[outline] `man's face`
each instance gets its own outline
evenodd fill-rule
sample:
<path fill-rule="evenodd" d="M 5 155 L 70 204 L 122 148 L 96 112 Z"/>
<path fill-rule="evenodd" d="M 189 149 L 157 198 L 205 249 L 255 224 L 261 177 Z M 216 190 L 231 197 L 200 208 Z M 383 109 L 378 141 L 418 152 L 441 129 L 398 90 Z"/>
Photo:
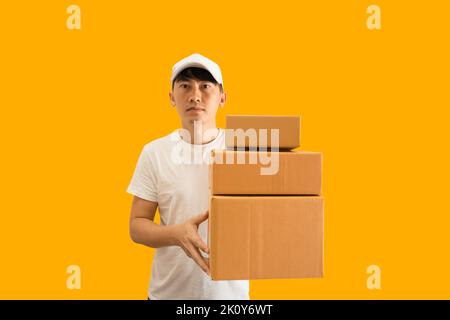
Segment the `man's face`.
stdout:
<path fill-rule="evenodd" d="M 215 119 L 217 110 L 219 106 L 223 106 L 226 100 L 226 94 L 220 92 L 220 88 L 218 84 L 215 84 L 209 81 L 191 79 L 175 82 L 172 92 L 169 93 L 171 104 L 175 106 L 183 122 L 188 123 L 198 120 L 205 122 Z"/>

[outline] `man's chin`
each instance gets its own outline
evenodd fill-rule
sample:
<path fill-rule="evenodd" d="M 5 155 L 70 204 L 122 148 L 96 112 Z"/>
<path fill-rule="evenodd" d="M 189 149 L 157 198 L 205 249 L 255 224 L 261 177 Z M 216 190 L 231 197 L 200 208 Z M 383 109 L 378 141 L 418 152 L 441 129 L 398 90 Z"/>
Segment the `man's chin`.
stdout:
<path fill-rule="evenodd" d="M 206 114 L 203 112 L 195 114 L 188 114 L 186 118 L 191 121 L 204 121 L 202 120 L 206 119 Z"/>

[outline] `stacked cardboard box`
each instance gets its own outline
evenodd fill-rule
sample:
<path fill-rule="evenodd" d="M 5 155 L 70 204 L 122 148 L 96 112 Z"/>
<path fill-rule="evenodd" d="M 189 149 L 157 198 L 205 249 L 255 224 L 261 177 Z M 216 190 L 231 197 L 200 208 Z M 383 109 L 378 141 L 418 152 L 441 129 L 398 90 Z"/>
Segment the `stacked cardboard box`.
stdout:
<path fill-rule="evenodd" d="M 228 130 L 226 138 L 227 150 L 216 150 L 212 152 L 210 168 L 210 198 L 208 239 L 211 276 L 213 280 L 265 279 L 274 278 L 307 278 L 323 276 L 323 199 L 321 195 L 322 169 L 322 154 L 317 152 L 295 151 L 286 151 L 298 147 L 300 143 L 300 118 L 296 116 L 236 116 L 228 115 L 226 128 L 249 133 L 245 139 L 238 138 Z M 280 142 L 277 149 L 276 141 L 269 138 L 273 129 L 277 134 Z"/>

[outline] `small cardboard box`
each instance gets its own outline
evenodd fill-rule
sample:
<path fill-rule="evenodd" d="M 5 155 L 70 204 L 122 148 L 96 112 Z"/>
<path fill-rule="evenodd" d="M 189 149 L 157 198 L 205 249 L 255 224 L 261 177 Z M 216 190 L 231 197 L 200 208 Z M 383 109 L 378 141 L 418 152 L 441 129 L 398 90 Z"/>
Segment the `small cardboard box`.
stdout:
<path fill-rule="evenodd" d="M 210 192 L 214 195 L 240 194 L 241 195 L 250 194 L 273 195 L 321 195 L 322 173 L 322 154 L 318 152 L 295 151 L 289 152 L 264 152 L 248 151 L 212 150 L 210 169 Z"/>
<path fill-rule="evenodd" d="M 323 276 L 323 198 L 318 196 L 211 196 L 208 229 L 208 239 L 211 276 L 213 280 L 265 279 L 278 278 L 314 278 Z"/>
<path fill-rule="evenodd" d="M 277 147 L 272 138 L 272 129 L 278 129 L 278 149 L 293 149 L 300 146 L 300 116 L 283 116 L 261 115 L 227 115 L 226 120 L 226 148 L 250 148 L 254 149 L 262 147 L 268 148 Z M 237 129 L 243 129 L 242 139 L 237 138 L 239 137 Z M 261 129 L 266 129 L 265 135 L 264 133 Z M 249 129 L 255 129 L 249 131 Z"/>

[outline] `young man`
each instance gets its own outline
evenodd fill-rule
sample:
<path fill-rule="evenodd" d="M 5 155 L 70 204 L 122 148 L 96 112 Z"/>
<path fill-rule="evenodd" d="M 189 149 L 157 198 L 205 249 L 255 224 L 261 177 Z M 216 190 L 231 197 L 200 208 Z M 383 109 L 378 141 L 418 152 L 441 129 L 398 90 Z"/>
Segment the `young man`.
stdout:
<path fill-rule="evenodd" d="M 130 220 L 130 236 L 134 242 L 157 249 L 154 257 L 148 294 L 150 299 L 249 299 L 249 284 L 248 280 L 222 281 L 212 281 L 210 276 L 207 241 L 209 192 L 208 185 L 208 159 L 212 149 L 225 149 L 224 130 L 217 128 L 215 119 L 217 110 L 225 104 L 226 94 L 223 90 L 222 72 L 216 63 L 199 54 L 193 54 L 176 63 L 173 67 L 171 76 L 172 90 L 169 95 L 171 105 L 175 107 L 180 117 L 182 129 L 177 129 L 170 134 L 146 144 L 143 148 L 127 192 L 134 195 L 132 205 Z M 161 224 L 157 225 L 153 221 L 157 207 L 159 207 Z"/>

